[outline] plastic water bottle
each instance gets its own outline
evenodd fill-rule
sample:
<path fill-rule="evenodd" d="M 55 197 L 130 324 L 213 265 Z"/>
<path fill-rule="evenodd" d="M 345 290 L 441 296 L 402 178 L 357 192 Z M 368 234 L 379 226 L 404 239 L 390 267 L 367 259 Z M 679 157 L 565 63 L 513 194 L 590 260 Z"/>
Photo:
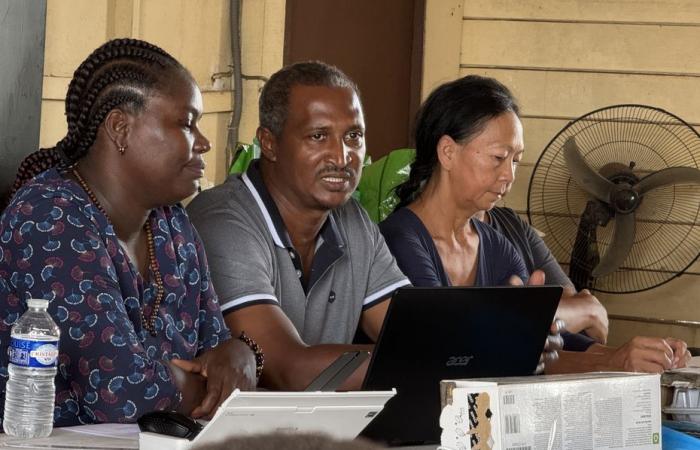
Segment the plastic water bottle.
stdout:
<path fill-rule="evenodd" d="M 8 368 L 9 376 L 6 386 L 3 427 L 8 435 L 24 438 L 46 437 L 51 433 L 53 426 L 53 413 L 55 401 L 55 380 L 60 330 L 47 312 L 48 300 L 38 299 L 28 299 L 28 309 L 11 329 L 11 343 L 8 350 L 9 362 Z"/>

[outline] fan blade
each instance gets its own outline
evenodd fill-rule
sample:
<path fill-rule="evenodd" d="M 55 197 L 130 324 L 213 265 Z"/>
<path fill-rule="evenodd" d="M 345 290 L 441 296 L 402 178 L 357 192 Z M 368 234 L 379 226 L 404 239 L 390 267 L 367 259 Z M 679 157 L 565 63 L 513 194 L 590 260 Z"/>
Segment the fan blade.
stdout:
<path fill-rule="evenodd" d="M 657 171 L 648 175 L 639 181 L 633 188 L 641 195 L 651 190 L 664 186 L 682 184 L 700 184 L 700 170 L 689 167 L 672 167 Z"/>
<path fill-rule="evenodd" d="M 592 274 L 595 277 L 601 277 L 611 273 L 618 269 L 626 259 L 633 245 L 635 237 L 635 217 L 633 212 L 628 214 L 615 214 L 615 222 L 612 240 L 606 252 L 601 258 L 599 264 L 593 269 Z"/>
<path fill-rule="evenodd" d="M 602 176 L 592 168 L 588 164 L 583 157 L 577 144 L 574 137 L 569 137 L 564 144 L 564 157 L 571 176 L 582 189 L 597 199 L 607 203 L 609 202 L 609 196 L 614 184 Z"/>

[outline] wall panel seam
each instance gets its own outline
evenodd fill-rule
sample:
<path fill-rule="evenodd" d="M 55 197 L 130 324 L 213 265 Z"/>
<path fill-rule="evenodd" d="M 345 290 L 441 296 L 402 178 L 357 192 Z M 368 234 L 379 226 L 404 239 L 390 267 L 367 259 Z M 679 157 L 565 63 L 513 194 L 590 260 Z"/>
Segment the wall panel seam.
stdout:
<path fill-rule="evenodd" d="M 547 115 L 523 114 L 525 113 L 519 115 L 521 119 L 531 119 L 554 120 L 561 120 L 572 121 L 577 119 L 581 116 L 565 116 Z M 691 126 L 696 127 L 700 126 L 700 122 L 697 123 L 693 122 L 686 121 L 687 124 Z"/>
<path fill-rule="evenodd" d="M 572 68 L 560 67 L 528 66 L 503 65 L 485 64 L 472 64 L 460 63 L 460 69 L 488 69 L 501 70 L 524 71 L 551 72 L 582 73 L 625 75 L 652 76 L 678 77 L 689 78 L 700 78 L 700 73 L 684 72 L 651 71 L 631 70 L 619 70 L 609 69 L 587 68 Z"/>
<path fill-rule="evenodd" d="M 524 18 L 492 17 L 469 16 L 463 16 L 463 21 L 482 21 L 505 22 L 521 22 L 544 23 L 579 24 L 610 25 L 650 26 L 657 27 L 700 27 L 700 23 L 692 22 L 664 22 L 642 21 L 624 21 L 602 20 L 565 19 Z"/>

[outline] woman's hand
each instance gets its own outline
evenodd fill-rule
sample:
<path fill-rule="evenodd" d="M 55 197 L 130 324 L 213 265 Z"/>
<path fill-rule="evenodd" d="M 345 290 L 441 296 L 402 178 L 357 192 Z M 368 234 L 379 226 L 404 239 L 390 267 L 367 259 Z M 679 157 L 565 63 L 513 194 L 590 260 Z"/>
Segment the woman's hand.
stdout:
<path fill-rule="evenodd" d="M 256 387 L 256 365 L 254 353 L 245 343 L 238 339 L 232 338 L 209 350 L 192 360 L 185 360 L 175 359 L 170 362 L 186 372 L 202 375 L 206 381 L 206 394 L 200 403 L 189 414 L 194 418 L 211 418 L 219 405 L 230 396 L 234 389 L 251 390 Z"/>
<path fill-rule="evenodd" d="M 605 344 L 607 340 L 609 323 L 606 309 L 591 292 L 586 289 L 577 292 L 572 288 L 565 288 L 555 317 L 563 319 L 567 325 L 567 331 L 574 333 L 585 331 L 587 335 L 601 344 Z"/>
<path fill-rule="evenodd" d="M 690 359 L 690 354 L 687 349 L 687 345 L 684 341 L 673 338 L 665 338 L 636 336 L 620 347 L 615 349 L 608 348 L 609 355 L 607 367 L 602 370 L 618 370 L 634 372 L 661 373 L 667 370 L 686 367 Z"/>
<path fill-rule="evenodd" d="M 199 374 L 185 370 L 172 361 L 164 360 L 163 363 L 167 365 L 170 370 L 171 376 L 177 389 L 181 394 L 182 398 L 178 408 L 178 412 L 189 416 L 194 409 L 201 403 L 206 394 L 206 379 Z"/>
<path fill-rule="evenodd" d="M 550 332 L 545 342 L 544 349 L 534 373 L 539 374 L 543 373 L 545 368 L 546 363 L 555 361 L 559 358 L 558 351 L 563 349 L 563 339 L 560 334 L 566 327 L 564 320 L 555 318 L 550 328 Z M 537 286 L 544 285 L 545 279 L 545 273 L 541 270 L 534 270 L 527 282 L 527 286 Z M 523 285 L 522 281 L 517 275 L 512 275 L 509 281 L 510 285 L 518 286 Z"/>
<path fill-rule="evenodd" d="M 542 353 L 537 367 L 535 370 L 535 374 L 540 374 L 544 373 L 546 364 L 552 362 L 556 361 L 560 358 L 558 352 L 563 349 L 563 345 L 564 343 L 560 333 L 565 330 L 566 326 L 565 322 L 562 319 L 555 319 L 550 328 L 549 334 L 545 341 L 544 349 Z"/>
<path fill-rule="evenodd" d="M 673 359 L 673 368 L 683 368 L 687 367 L 690 362 L 692 357 L 690 352 L 688 350 L 687 343 L 682 340 L 670 337 L 665 338 L 665 340 L 672 349 L 674 354 Z"/>

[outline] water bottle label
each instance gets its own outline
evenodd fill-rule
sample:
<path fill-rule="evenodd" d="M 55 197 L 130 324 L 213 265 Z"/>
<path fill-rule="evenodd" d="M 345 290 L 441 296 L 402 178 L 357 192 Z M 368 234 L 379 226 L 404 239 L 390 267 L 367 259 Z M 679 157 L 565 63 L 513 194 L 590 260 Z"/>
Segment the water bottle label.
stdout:
<path fill-rule="evenodd" d="M 8 349 L 9 362 L 18 366 L 43 368 L 56 366 L 58 355 L 58 341 L 39 341 L 15 338 L 13 337 L 10 345 Z"/>

